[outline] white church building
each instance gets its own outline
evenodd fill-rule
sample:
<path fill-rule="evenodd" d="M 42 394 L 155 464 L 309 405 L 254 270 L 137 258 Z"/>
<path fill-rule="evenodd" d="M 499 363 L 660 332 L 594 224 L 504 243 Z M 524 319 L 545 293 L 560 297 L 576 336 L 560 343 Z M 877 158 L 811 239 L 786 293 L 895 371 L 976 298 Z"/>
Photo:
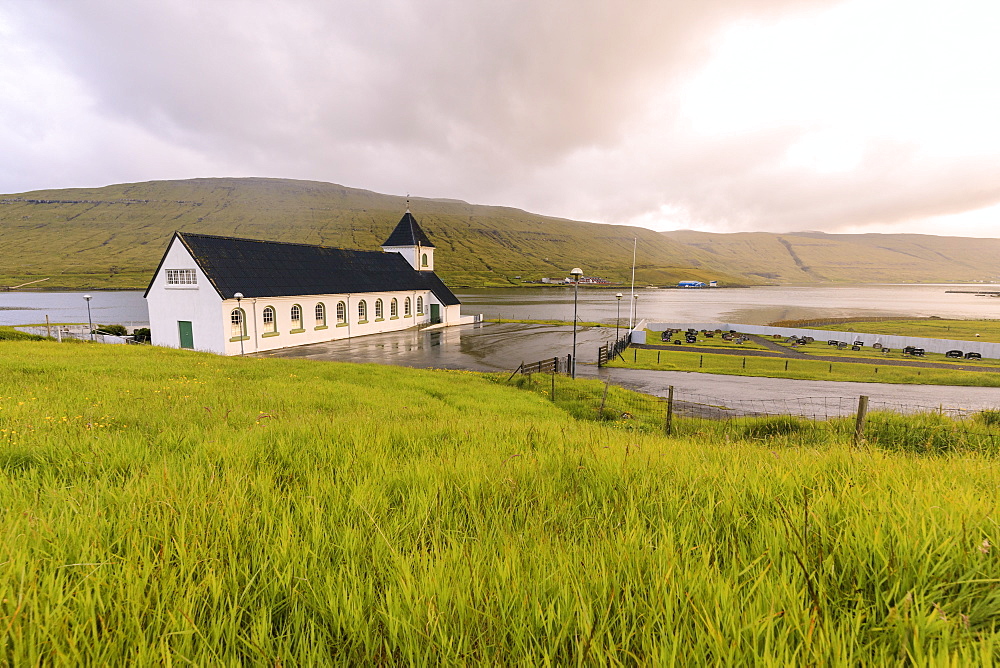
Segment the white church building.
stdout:
<path fill-rule="evenodd" d="M 206 351 L 224 355 L 236 355 L 436 324 L 451 325 L 474 321 L 460 316 L 460 302 L 434 272 L 434 247 L 408 209 L 379 251 L 348 250 L 317 245 L 275 242 L 179 232 L 174 234 L 144 296 L 148 306 L 152 344 L 161 346 Z"/>

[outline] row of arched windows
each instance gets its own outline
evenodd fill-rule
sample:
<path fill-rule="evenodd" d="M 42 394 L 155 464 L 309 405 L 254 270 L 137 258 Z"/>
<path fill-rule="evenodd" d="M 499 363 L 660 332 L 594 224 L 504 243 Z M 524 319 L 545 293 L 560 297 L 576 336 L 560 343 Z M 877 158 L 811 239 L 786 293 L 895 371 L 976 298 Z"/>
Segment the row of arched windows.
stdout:
<path fill-rule="evenodd" d="M 245 312 L 241 307 L 231 311 L 231 338 L 247 337 Z M 277 333 L 277 322 L 275 306 L 266 306 L 262 313 L 263 330 L 265 334 Z M 290 328 L 293 332 L 304 330 L 303 324 L 302 307 L 295 303 L 290 309 Z M 327 327 L 326 305 L 321 302 L 316 304 L 314 311 L 315 327 Z M 338 325 L 347 324 L 347 305 L 345 301 L 339 301 L 336 306 L 336 319 Z M 368 321 L 368 300 L 360 300 L 357 306 L 358 322 L 363 323 Z M 374 301 L 374 316 L 376 320 L 384 319 L 384 301 L 380 298 Z M 399 302 L 395 297 L 389 301 L 390 318 L 399 318 Z M 403 299 L 403 317 L 410 317 L 412 313 L 410 296 Z M 416 299 L 416 314 L 423 315 L 424 298 L 419 296 Z"/>

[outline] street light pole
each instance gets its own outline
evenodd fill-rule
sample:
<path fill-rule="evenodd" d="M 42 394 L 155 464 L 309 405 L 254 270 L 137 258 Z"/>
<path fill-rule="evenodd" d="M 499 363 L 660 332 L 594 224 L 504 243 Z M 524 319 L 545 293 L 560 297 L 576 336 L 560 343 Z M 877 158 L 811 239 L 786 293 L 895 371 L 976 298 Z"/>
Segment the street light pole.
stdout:
<path fill-rule="evenodd" d="M 90 338 L 92 342 L 94 339 L 94 330 L 92 320 L 90 303 L 91 295 L 87 294 L 83 296 L 87 303 L 88 316 L 88 320 L 90 328 Z"/>
<path fill-rule="evenodd" d="M 578 268 L 572 269 L 571 274 L 574 278 L 574 310 L 573 333 L 573 346 L 571 368 L 571 377 L 575 380 L 576 374 L 576 353 L 577 331 L 578 296 L 579 280 L 583 273 L 582 269 Z"/>
<path fill-rule="evenodd" d="M 240 340 L 241 356 L 244 356 L 244 339 L 246 335 L 246 330 L 245 317 L 240 305 L 242 299 L 244 295 L 240 292 L 236 292 L 234 296 L 237 301 L 240 323 Z"/>
<path fill-rule="evenodd" d="M 619 337 L 620 310 L 620 304 L 623 294 L 619 292 L 615 295 L 617 300 L 616 321 L 616 335 L 615 340 L 618 341 Z"/>

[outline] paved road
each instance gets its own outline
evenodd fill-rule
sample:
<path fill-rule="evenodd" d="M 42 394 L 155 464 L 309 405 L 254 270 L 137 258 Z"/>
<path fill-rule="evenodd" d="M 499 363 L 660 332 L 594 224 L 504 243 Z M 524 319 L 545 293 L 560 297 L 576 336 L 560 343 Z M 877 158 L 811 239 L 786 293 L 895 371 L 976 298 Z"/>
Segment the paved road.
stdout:
<path fill-rule="evenodd" d="M 861 394 L 869 396 L 874 404 L 907 405 L 929 409 L 941 406 L 977 410 L 1000 407 L 1000 388 L 963 387 L 818 381 L 719 375 L 685 372 L 596 368 L 597 347 L 614 338 L 614 328 L 580 328 L 577 338 L 579 376 L 610 378 L 614 383 L 654 395 L 665 396 L 671 384 L 678 399 L 726 403 L 747 402 L 784 402 L 790 408 L 820 404 L 829 411 L 831 406 L 842 405 L 848 414 Z M 572 348 L 572 328 L 565 326 L 485 323 L 426 332 L 410 330 L 279 350 L 260 355 L 287 358 L 379 363 L 424 368 L 468 369 L 478 371 L 513 371 L 520 363 L 566 355 Z"/>

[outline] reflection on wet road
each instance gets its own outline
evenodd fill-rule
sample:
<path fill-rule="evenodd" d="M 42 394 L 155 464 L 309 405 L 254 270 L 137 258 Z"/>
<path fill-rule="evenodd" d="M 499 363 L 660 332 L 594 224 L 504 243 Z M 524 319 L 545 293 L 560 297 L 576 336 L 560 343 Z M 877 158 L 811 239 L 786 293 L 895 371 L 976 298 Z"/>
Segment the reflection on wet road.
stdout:
<path fill-rule="evenodd" d="M 424 368 L 463 369 L 488 372 L 513 371 L 520 363 L 567 355 L 572 350 L 572 328 L 567 326 L 485 323 L 430 331 L 408 330 L 272 351 L 259 356 L 385 364 Z M 667 388 L 672 385 L 678 397 L 697 395 L 728 401 L 739 399 L 794 402 L 806 397 L 855 398 L 864 393 L 874 402 L 907 403 L 925 407 L 943 406 L 978 410 L 1000 406 L 1000 388 L 962 387 L 817 381 L 732 376 L 682 372 L 623 369 L 597 369 L 596 364 L 597 348 L 614 338 L 614 328 L 579 328 L 577 334 L 578 376 L 608 378 L 619 385 L 658 396 L 666 396 Z"/>
<path fill-rule="evenodd" d="M 572 349 L 572 328 L 567 326 L 483 323 L 428 331 L 408 330 L 272 351 L 261 356 L 347 361 L 361 363 L 378 363 L 425 368 L 465 369 L 479 371 L 512 371 L 522 362 L 534 362 L 542 359 L 568 355 Z M 579 328 L 577 334 L 578 359 L 581 365 L 596 360 L 598 347 L 614 338 L 614 328 Z"/>

